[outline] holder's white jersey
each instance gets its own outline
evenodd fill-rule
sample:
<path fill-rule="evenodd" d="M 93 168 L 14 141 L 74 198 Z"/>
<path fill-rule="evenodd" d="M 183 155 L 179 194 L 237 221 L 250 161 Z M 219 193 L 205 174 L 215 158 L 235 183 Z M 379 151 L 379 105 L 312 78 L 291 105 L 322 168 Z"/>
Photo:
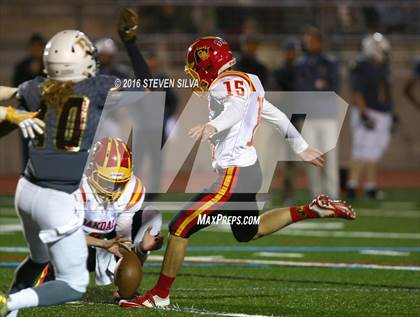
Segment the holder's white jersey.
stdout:
<path fill-rule="evenodd" d="M 299 133 L 290 122 L 286 115 L 270 103 L 264 98 L 265 92 L 263 87 L 259 79 L 256 75 L 235 71 L 226 71 L 221 74 L 212 84 L 209 89 L 209 124 L 216 128 L 217 132 L 212 139 L 214 143 L 213 164 L 213 168 L 224 169 L 230 166 L 246 167 L 254 164 L 257 159 L 257 154 L 253 142 L 253 138 L 261 119 L 265 120 L 272 124 L 280 131 L 284 137 L 287 133 L 288 140 L 293 149 L 298 154 L 306 149 L 308 145 Z"/>
<path fill-rule="evenodd" d="M 135 213 L 141 209 L 145 195 L 145 189 L 140 179 L 133 175 L 126 186 L 121 196 L 115 202 L 107 204 L 102 201 L 88 183 L 87 178 L 83 177 L 79 188 L 75 193 L 77 208 L 81 208 L 85 211 L 84 216 L 83 230 L 88 234 L 93 233 L 105 234 L 111 232 L 115 229 L 118 235 L 131 240 L 131 235 L 132 219 Z"/>

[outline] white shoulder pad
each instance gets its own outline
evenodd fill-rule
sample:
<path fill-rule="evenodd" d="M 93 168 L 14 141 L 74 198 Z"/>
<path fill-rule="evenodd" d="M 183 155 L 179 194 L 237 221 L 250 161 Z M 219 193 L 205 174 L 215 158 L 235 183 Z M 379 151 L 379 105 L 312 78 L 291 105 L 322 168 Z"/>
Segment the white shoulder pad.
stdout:
<path fill-rule="evenodd" d="M 228 97 L 237 97 L 247 99 L 251 93 L 256 91 L 255 86 L 252 81 L 249 75 L 245 73 L 236 71 L 225 71 L 217 78 L 215 80 L 209 88 L 210 96 L 219 100 L 224 99 Z"/>
<path fill-rule="evenodd" d="M 140 179 L 133 175 L 130 180 L 122 195 L 118 200 L 118 206 L 124 211 L 136 211 L 140 209 L 143 203 L 145 195 L 145 187 Z"/>

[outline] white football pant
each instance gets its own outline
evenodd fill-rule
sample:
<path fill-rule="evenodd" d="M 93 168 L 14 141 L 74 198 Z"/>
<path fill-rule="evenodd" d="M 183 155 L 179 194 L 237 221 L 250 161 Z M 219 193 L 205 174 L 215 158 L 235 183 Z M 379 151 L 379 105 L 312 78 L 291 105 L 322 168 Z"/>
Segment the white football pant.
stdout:
<path fill-rule="evenodd" d="M 41 241 L 39 233 L 43 230 L 48 230 L 60 228 L 65 228 L 69 229 L 69 224 L 78 223 L 77 219 L 81 215 L 75 209 L 75 200 L 72 194 L 68 194 L 64 192 L 41 187 L 31 183 L 23 177 L 18 182 L 15 198 L 15 206 L 23 226 L 25 238 L 29 246 L 31 259 L 35 262 L 40 263 L 51 262 L 54 267 L 56 280 L 65 282 L 73 289 L 79 292 L 84 293 L 89 282 L 89 276 L 86 265 L 88 252 L 84 233 L 81 226 L 74 226 L 65 232 L 55 231 L 60 232 L 53 242 L 45 243 Z"/>

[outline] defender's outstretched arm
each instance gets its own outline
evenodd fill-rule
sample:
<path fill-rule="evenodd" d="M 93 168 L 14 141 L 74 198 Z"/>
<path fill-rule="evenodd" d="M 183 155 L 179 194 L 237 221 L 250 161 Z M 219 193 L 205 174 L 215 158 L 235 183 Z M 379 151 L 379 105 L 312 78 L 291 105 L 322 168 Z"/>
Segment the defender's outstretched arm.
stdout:
<path fill-rule="evenodd" d="M 136 79 L 142 80 L 151 78 L 151 74 L 148 66 L 143 56 L 138 48 L 136 44 L 136 39 L 137 33 L 139 26 L 139 19 L 137 14 L 133 9 L 124 8 L 120 14 L 118 22 L 118 32 L 125 47 L 133 67 Z"/>

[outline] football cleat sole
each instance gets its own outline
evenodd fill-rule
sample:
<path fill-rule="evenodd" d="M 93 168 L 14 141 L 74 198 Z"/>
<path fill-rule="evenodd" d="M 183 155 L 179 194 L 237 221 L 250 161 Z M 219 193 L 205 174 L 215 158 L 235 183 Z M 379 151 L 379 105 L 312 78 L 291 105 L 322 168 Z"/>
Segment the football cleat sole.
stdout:
<path fill-rule="evenodd" d="M 166 307 L 170 305 L 170 301 L 169 296 L 164 298 L 162 298 L 156 295 L 152 296 L 154 297 L 147 298 L 142 302 L 138 302 L 127 300 L 120 300 L 119 302 L 119 306 L 125 308 L 161 308 Z"/>
<path fill-rule="evenodd" d="M 331 200 L 328 196 L 324 195 L 320 195 L 313 200 L 309 205 L 310 210 L 314 211 L 318 214 L 320 218 L 341 218 L 349 220 L 354 220 L 356 217 L 356 213 L 349 203 L 345 201 L 339 200 Z"/>

